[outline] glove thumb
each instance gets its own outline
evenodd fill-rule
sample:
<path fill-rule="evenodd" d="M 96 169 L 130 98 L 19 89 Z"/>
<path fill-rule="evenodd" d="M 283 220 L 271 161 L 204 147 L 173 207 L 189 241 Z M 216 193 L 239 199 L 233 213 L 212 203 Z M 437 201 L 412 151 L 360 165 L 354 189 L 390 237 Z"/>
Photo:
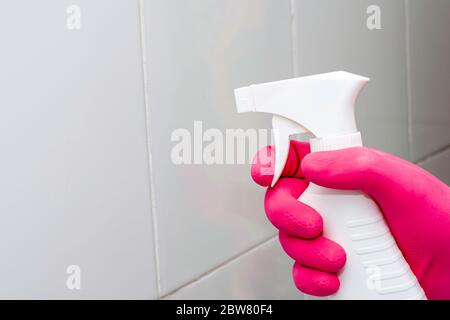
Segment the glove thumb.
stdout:
<path fill-rule="evenodd" d="M 429 173 L 421 168 L 407 161 L 394 156 L 374 149 L 363 147 L 355 147 L 340 150 L 316 152 L 306 155 L 301 164 L 301 168 L 303 175 L 313 183 L 324 187 L 345 190 L 360 190 L 373 197 L 378 200 L 382 198 L 398 197 L 400 191 L 408 189 L 410 193 L 426 195 L 431 192 L 436 192 L 428 185 L 444 184 Z"/>
<path fill-rule="evenodd" d="M 310 153 L 303 160 L 301 166 L 302 171 L 305 177 L 309 179 L 314 183 L 321 186 L 329 188 L 345 190 L 360 190 L 370 194 L 379 187 L 386 188 L 385 179 L 387 178 L 385 173 L 390 170 L 386 166 L 389 161 L 386 161 L 382 154 L 372 149 L 363 147 L 354 147 L 345 149 L 330 151 L 325 151 Z"/>

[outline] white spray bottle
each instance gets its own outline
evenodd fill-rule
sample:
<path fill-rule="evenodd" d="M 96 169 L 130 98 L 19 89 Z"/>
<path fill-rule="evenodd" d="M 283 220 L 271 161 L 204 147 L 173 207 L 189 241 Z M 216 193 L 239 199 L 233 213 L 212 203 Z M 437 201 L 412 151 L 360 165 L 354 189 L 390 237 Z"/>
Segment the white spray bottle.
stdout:
<path fill-rule="evenodd" d="M 345 249 L 347 256 L 346 264 L 339 275 L 341 285 L 337 293 L 328 298 L 335 299 L 426 299 L 425 294 L 398 247 L 378 207 L 371 198 L 358 191 L 348 191 L 329 189 L 311 183 L 298 200 L 316 209 L 322 216 L 324 223 L 324 235 L 340 244 Z M 283 170 L 287 157 L 290 143 L 289 135 L 308 132 L 314 136 L 310 141 L 311 152 L 340 149 L 362 145 L 361 135 L 356 126 L 354 114 L 354 104 L 357 96 L 369 79 L 355 74 L 340 71 L 243 87 L 235 90 L 236 103 L 238 112 L 263 112 L 273 114 L 273 124 L 275 145 L 275 167 L 272 187 L 277 182 Z"/>

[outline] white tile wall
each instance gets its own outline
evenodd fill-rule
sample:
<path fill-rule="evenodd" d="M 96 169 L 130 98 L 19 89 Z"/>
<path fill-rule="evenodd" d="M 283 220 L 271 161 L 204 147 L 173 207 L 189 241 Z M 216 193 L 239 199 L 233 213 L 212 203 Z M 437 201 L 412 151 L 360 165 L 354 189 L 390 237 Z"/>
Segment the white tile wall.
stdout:
<path fill-rule="evenodd" d="M 302 299 L 303 295 L 296 289 L 291 276 L 291 272 L 293 263 L 291 259 L 284 254 L 277 238 L 274 238 L 252 250 L 244 254 L 239 258 L 215 270 L 200 280 L 192 283 L 169 296 L 164 298 L 169 299 L 279 299 Z"/>
<path fill-rule="evenodd" d="M 434 175 L 438 177 L 444 182 L 448 185 L 450 185 L 450 170 L 449 166 L 450 162 L 450 148 L 444 151 L 430 157 L 419 164 L 425 169 Z"/>
<path fill-rule="evenodd" d="M 263 209 L 263 190 L 252 183 L 249 176 L 249 166 L 205 165 L 174 165 L 170 158 L 171 150 L 177 143 L 170 141 L 172 131 L 183 127 L 193 134 L 194 120 L 203 120 L 203 128 L 237 128 L 268 127 L 269 119 L 263 115 L 239 115 L 235 112 L 233 89 L 246 84 L 292 77 L 290 23 L 290 6 L 287 0 L 216 1 L 204 0 L 190 1 L 171 0 L 167 1 L 148 1 L 144 2 L 149 104 L 150 142 L 152 155 L 154 198 L 158 243 L 161 294 L 166 294 L 273 235 L 275 231 L 266 220 Z"/>
<path fill-rule="evenodd" d="M 429 154 L 450 146 L 450 60 L 449 56 L 450 48 L 450 38 L 447 33 L 450 28 L 449 14 L 450 10 L 450 1 L 446 0 L 423 1 L 419 0 L 409 0 L 409 23 L 410 27 L 409 36 L 410 74 L 411 90 L 412 144 L 413 159 L 416 161 L 424 158 Z"/>
<path fill-rule="evenodd" d="M 294 0 L 296 59 L 296 67 L 298 76 L 338 70 L 343 70 L 370 77 L 370 81 L 361 94 L 357 104 L 356 112 L 358 125 L 363 135 L 364 144 L 396 154 L 409 159 L 408 140 L 406 62 L 404 1 L 380 0 L 343 0 L 339 1 L 317 0 Z M 369 16 L 366 12 L 367 8 L 374 4 L 379 5 L 381 12 L 381 30 L 368 30 L 366 21 Z"/>
<path fill-rule="evenodd" d="M 1 151 L 0 162 L 0 298 L 85 298 L 153 298 L 157 296 L 151 224 L 144 100 L 139 39 L 138 7 L 136 1 L 84 0 L 55 0 L 21 1 L 5 1 L 0 4 L 0 147 Z M 75 3 L 81 7 L 81 29 L 70 31 L 66 28 L 67 7 Z M 78 265 L 81 269 L 81 290 L 69 290 L 65 284 L 69 276 L 66 272 L 68 265 Z"/>

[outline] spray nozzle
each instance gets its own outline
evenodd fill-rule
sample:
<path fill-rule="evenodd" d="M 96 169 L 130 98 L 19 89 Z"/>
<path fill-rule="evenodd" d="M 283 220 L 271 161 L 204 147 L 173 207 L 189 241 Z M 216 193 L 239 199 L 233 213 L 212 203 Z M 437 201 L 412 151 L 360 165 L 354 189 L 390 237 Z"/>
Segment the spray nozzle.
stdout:
<path fill-rule="evenodd" d="M 360 91 L 369 80 L 369 78 L 342 71 L 334 72 L 260 84 L 235 89 L 237 112 L 263 112 L 273 114 L 272 126 L 274 130 L 275 150 L 275 168 L 272 186 L 276 183 L 282 173 L 287 157 L 289 149 L 289 135 L 308 132 L 318 138 L 332 137 L 350 134 L 357 132 L 354 114 L 354 103 Z"/>

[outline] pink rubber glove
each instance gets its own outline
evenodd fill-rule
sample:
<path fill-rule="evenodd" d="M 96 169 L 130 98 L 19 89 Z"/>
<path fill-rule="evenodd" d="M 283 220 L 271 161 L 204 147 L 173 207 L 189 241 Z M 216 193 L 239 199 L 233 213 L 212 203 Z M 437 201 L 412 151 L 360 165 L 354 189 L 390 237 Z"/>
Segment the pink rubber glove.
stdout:
<path fill-rule="evenodd" d="M 336 273 L 345 265 L 346 256 L 342 247 L 321 235 L 323 225 L 321 216 L 314 209 L 296 200 L 311 182 L 329 188 L 349 190 L 361 190 L 374 199 L 380 207 L 401 251 L 409 264 L 429 299 L 450 299 L 450 187 L 416 165 L 391 155 L 369 148 L 357 147 L 334 151 L 317 152 L 309 154 L 309 144 L 293 141 L 282 177 L 274 188 L 268 188 L 265 198 L 265 210 L 270 221 L 280 231 L 279 238 L 282 246 L 288 255 L 296 261 L 293 268 L 294 281 L 298 289 L 305 293 L 318 296 L 325 296 L 335 293 L 339 288 L 339 281 Z M 271 146 L 260 150 L 255 158 L 252 168 L 252 178 L 260 185 L 269 187 L 273 176 L 273 160 L 275 156 Z"/>

